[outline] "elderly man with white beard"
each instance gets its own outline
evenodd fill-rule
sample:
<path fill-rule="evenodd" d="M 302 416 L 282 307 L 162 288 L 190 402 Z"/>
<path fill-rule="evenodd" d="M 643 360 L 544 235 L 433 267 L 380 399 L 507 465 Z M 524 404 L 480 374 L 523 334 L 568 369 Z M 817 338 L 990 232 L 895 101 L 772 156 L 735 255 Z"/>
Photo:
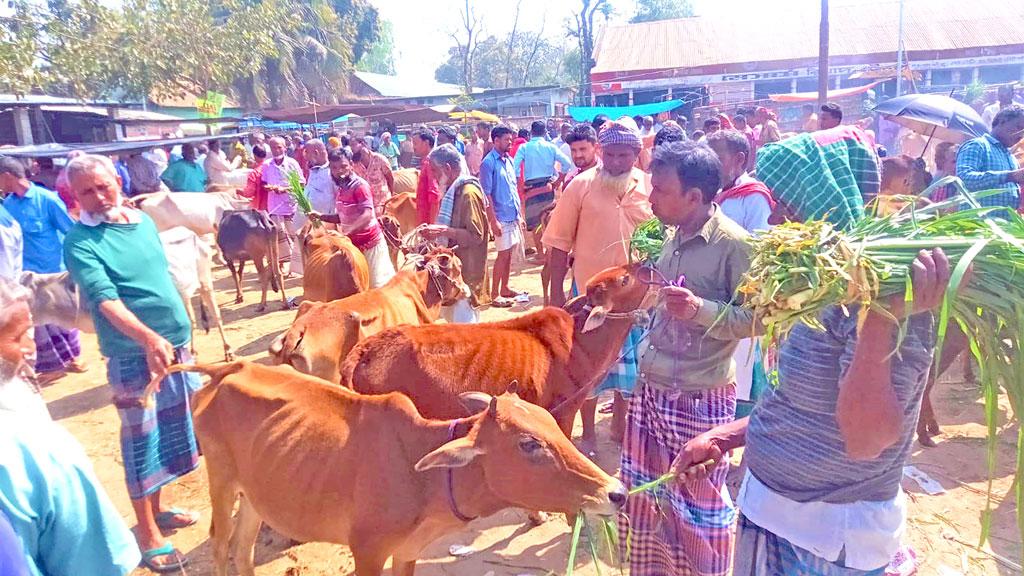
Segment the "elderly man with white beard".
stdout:
<path fill-rule="evenodd" d="M 0 463 L 0 565 L 3 574 L 44 574 L 48 576 L 70 576 L 74 574 L 92 574 L 104 576 L 121 576 L 132 571 L 139 562 L 139 552 L 129 530 L 95 477 L 92 466 L 80 445 L 65 429 L 52 421 L 35 383 L 31 366 L 35 352 L 27 290 L 15 283 L 0 277 Z"/>
<path fill-rule="evenodd" d="M 141 402 L 142 396 L 153 375 L 163 373 L 170 364 L 192 362 L 189 350 L 191 326 L 182 301 L 172 284 L 167 261 L 154 224 L 146 214 L 123 206 L 118 179 L 109 158 L 85 154 L 68 163 L 68 181 L 82 208 L 81 219 L 69 232 L 64 243 L 64 260 L 92 316 L 101 352 L 107 359 L 107 375 L 121 422 L 121 446 L 127 487 L 138 522 L 137 535 L 145 566 L 161 572 L 184 563 L 184 557 L 161 535 L 161 529 L 172 530 L 194 525 L 200 517 L 195 513 L 175 509 L 160 501 L 162 487 L 198 467 L 198 449 L 193 430 L 190 407 L 191 396 L 199 387 L 199 377 L 184 372 L 164 377 L 152 403 Z"/>

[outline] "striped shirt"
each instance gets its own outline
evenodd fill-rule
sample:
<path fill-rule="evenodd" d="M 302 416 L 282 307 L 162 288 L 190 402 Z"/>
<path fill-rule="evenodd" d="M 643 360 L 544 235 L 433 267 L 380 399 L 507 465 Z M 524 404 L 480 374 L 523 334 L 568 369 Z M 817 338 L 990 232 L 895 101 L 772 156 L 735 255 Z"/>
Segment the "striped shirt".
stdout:
<path fill-rule="evenodd" d="M 891 364 L 892 387 L 903 408 L 903 424 L 899 440 L 872 460 L 853 460 L 846 454 L 844 441 L 835 418 L 840 384 L 853 359 L 856 345 L 857 309 L 852 306 L 847 316 L 840 307 L 824 310 L 819 318 L 826 331 L 821 332 L 804 325 L 795 327 L 779 351 L 779 388 L 766 391 L 750 417 L 745 455 L 751 473 L 772 491 L 797 502 L 819 501 L 833 503 L 892 500 L 899 493 L 903 465 L 909 457 L 922 396 L 932 359 L 935 334 L 932 314 L 919 314 L 909 318 L 906 336 Z M 893 333 L 893 349 L 898 336 Z"/>
<path fill-rule="evenodd" d="M 990 135 L 987 134 L 964 143 L 959 149 L 956 162 L 956 171 L 968 190 L 974 192 L 995 189 L 1003 189 L 1002 193 L 980 199 L 978 203 L 984 206 L 1006 207 L 1014 210 L 1018 208 L 1020 196 L 1020 186 L 1010 179 L 1010 174 L 1019 168 L 1017 161 L 1007 147 Z"/>

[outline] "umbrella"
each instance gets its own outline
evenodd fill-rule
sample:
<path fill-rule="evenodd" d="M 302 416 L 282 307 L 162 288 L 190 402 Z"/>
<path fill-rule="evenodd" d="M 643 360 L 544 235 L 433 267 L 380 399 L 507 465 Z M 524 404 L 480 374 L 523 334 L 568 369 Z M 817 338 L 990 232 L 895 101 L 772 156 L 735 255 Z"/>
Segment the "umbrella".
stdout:
<path fill-rule="evenodd" d="M 918 133 L 929 137 L 928 144 L 935 136 L 942 140 L 959 143 L 967 139 L 984 135 L 989 131 L 985 123 L 976 111 L 969 106 L 946 95 L 934 94 L 911 94 L 890 99 L 879 104 L 874 108 L 875 112 L 886 115 L 888 119 Z"/>

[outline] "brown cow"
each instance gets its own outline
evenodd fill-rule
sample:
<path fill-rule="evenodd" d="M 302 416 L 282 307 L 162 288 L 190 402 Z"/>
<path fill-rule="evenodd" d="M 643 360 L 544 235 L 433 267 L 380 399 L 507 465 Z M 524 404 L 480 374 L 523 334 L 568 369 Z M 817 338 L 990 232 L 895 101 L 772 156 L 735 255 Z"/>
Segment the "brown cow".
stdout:
<path fill-rule="evenodd" d="M 463 399 L 473 417 L 451 421 L 422 419 L 412 402 L 401 394 L 364 396 L 285 367 L 272 367 L 242 361 L 216 366 L 175 366 L 170 371 L 190 370 L 209 374 L 213 381 L 193 396 L 195 432 L 206 457 L 212 507 L 211 536 L 216 575 L 226 576 L 230 541 L 235 541 L 235 565 L 242 576 L 253 576 L 254 545 L 262 522 L 293 540 L 342 543 L 351 547 L 357 576 L 380 576 L 387 558 L 392 556 L 395 575 L 412 576 L 418 556 L 431 541 L 463 528 L 470 519 L 487 516 L 508 507 L 540 508 L 568 513 L 582 510 L 602 515 L 613 515 L 626 500 L 625 487 L 579 453 L 558 429 L 550 414 L 519 399 L 512 390 L 498 398 L 468 393 Z M 232 510 L 240 495 L 239 511 L 233 522 Z"/>
<path fill-rule="evenodd" d="M 471 391 L 498 393 L 495 382 L 518 381 L 522 398 L 551 410 L 565 434 L 570 435 L 575 414 L 590 391 L 618 357 L 625 338 L 648 292 L 650 279 L 648 270 L 637 265 L 606 269 L 588 282 L 586 295 L 567 302 L 565 310 L 550 308 L 504 322 L 472 324 L 405 326 L 389 329 L 356 345 L 343 364 L 341 371 L 341 383 L 361 393 L 376 394 L 398 391 L 407 394 L 425 416 L 435 418 L 462 417 L 466 414 L 457 399 L 459 393 Z"/>
<path fill-rule="evenodd" d="M 303 276 L 303 301 L 329 302 L 366 291 L 369 286 L 368 265 L 364 256 L 348 237 L 338 232 L 307 224 L 300 233 L 304 271 Z"/>
<path fill-rule="evenodd" d="M 406 193 L 393 194 L 384 204 L 383 213 L 393 216 L 398 222 L 402 235 L 408 234 L 419 225 L 419 216 L 416 207 L 416 198 L 415 193 Z"/>
<path fill-rule="evenodd" d="M 272 342 L 269 352 L 275 364 L 287 363 L 300 371 L 334 382 L 340 382 L 340 365 L 356 343 L 385 329 L 403 324 L 430 324 L 438 319 L 442 305 L 451 305 L 468 291 L 461 277 L 461 263 L 451 250 L 446 248 L 435 248 L 419 261 L 415 270 L 402 270 L 384 286 L 342 299 L 324 303 L 303 302 L 291 327 Z"/>

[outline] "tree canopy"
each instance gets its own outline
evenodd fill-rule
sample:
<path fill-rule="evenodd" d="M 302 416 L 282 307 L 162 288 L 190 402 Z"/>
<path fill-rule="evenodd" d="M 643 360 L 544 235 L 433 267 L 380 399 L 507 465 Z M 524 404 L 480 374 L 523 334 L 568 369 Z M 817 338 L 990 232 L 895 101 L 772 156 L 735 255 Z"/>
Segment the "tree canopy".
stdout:
<path fill-rule="evenodd" d="M 247 107 L 302 105 L 307 100 L 329 103 L 343 95 L 348 71 L 379 38 L 378 12 L 365 0 L 125 0 L 119 10 L 111 9 L 99 0 L 49 0 L 46 5 L 30 0 L 12 0 L 12 16 L 0 17 L 0 90 L 15 93 L 41 91 L 86 99 L 93 98 L 135 100 L 150 97 L 202 94 L 209 90 L 231 93 Z"/>
<path fill-rule="evenodd" d="M 637 9 L 635 14 L 630 20 L 631 23 L 638 23 L 688 17 L 694 16 L 693 8 L 689 0 L 636 0 Z"/>

